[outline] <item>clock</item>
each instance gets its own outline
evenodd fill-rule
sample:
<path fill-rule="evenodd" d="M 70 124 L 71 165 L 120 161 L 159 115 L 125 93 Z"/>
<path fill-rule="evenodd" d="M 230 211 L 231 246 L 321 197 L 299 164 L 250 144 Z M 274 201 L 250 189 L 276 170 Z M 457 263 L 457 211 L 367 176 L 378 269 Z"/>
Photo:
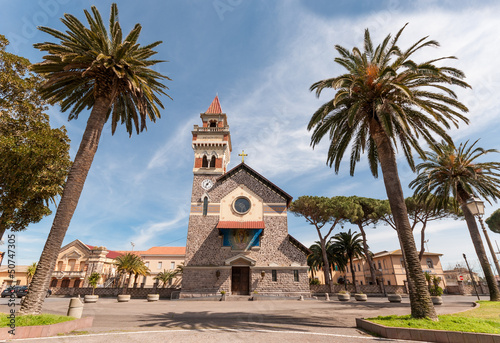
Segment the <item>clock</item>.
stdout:
<path fill-rule="evenodd" d="M 213 181 L 209 179 L 206 179 L 202 181 L 201 186 L 203 189 L 208 190 L 212 188 L 213 186 Z"/>

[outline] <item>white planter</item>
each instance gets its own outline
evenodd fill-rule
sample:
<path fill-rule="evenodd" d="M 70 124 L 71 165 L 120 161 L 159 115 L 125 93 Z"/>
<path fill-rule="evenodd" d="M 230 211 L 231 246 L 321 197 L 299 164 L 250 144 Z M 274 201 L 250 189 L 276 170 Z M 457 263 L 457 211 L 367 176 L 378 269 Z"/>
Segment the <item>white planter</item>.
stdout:
<path fill-rule="evenodd" d="M 159 299 L 159 294 L 148 294 L 147 297 L 147 301 L 150 302 L 158 301 Z"/>
<path fill-rule="evenodd" d="M 400 303 L 402 300 L 401 296 L 398 294 L 389 294 L 388 297 L 389 302 Z"/>
<path fill-rule="evenodd" d="M 131 296 L 129 295 L 118 295 L 117 297 L 117 301 L 120 302 L 128 302 L 130 300 Z"/>
<path fill-rule="evenodd" d="M 355 297 L 356 301 L 367 301 L 367 295 L 365 294 L 355 294 Z"/>
<path fill-rule="evenodd" d="M 339 293 L 338 295 L 337 293 L 338 300 L 341 301 L 349 301 L 350 299 L 350 294 L 348 293 Z"/>
<path fill-rule="evenodd" d="M 97 295 L 85 295 L 84 298 L 84 302 L 87 303 L 96 303 L 98 300 L 99 296 Z"/>

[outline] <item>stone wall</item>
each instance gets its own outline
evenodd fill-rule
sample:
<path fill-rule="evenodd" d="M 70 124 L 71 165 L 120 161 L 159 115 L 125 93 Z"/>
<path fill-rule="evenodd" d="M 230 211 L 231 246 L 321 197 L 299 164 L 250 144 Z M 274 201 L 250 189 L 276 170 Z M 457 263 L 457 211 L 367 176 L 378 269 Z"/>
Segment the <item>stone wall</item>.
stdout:
<path fill-rule="evenodd" d="M 329 292 L 329 288 L 328 285 L 320 284 L 322 285 L 310 285 L 310 290 L 313 295 L 324 295 L 324 293 L 337 293 L 346 289 L 345 285 L 335 284 L 333 287 L 333 292 Z M 373 294 L 382 295 L 384 294 L 383 290 L 380 285 L 358 285 L 358 291 L 367 294 Z M 407 292 L 404 286 L 384 285 L 386 295 L 387 294 L 403 294 L 407 293 Z M 353 284 L 347 285 L 347 290 L 354 295 L 355 291 Z"/>
<path fill-rule="evenodd" d="M 176 288 L 128 288 L 125 293 L 123 288 L 102 288 L 98 287 L 100 288 L 96 288 L 94 294 L 103 297 L 115 297 L 120 294 L 129 294 L 131 295 L 131 298 L 147 298 L 147 294 L 160 294 L 160 298 L 166 298 L 170 299 L 172 293 L 180 291 L 180 289 Z M 75 296 L 79 295 L 81 296 L 88 295 L 92 294 L 92 287 L 78 288 L 61 288 L 57 287 L 55 288 L 51 288 L 52 292 L 52 295 Z"/>

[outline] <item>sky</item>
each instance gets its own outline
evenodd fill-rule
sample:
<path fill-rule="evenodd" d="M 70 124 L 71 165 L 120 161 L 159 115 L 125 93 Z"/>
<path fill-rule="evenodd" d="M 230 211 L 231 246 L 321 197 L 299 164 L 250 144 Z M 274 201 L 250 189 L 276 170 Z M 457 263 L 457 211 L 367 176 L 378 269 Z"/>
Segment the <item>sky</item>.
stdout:
<path fill-rule="evenodd" d="M 118 1 L 119 17 L 124 32 L 130 31 L 137 22 L 143 25 L 139 43 L 144 45 L 161 40 L 156 58 L 167 61 L 153 68 L 170 77 L 168 94 L 174 99 L 162 98 L 165 107 L 156 123 L 148 122 L 148 130 L 129 138 L 124 127 L 119 126 L 113 137 L 109 122 L 105 125 L 100 144 L 75 213 L 63 244 L 78 239 L 89 245 L 105 246 L 111 250 L 130 250 L 132 241 L 136 250 L 145 250 L 153 246 L 184 246 L 186 241 L 192 183 L 193 152 L 191 146 L 192 125 L 201 125 L 200 113 L 205 112 L 217 93 L 223 110 L 228 116 L 233 148 L 230 169 L 241 161 L 236 155 L 245 149 L 246 163 L 296 199 L 302 195 L 334 196 L 353 195 L 383 199 L 387 199 L 382 178 L 374 179 L 363 156 L 352 178 L 349 174 L 348 154 L 337 175 L 326 163 L 327 139 L 313 150 L 306 126 L 315 110 L 335 94 L 326 90 L 319 99 L 308 89 L 314 82 L 341 74 L 344 70 L 334 63 L 336 44 L 346 47 L 362 46 L 364 29 L 368 28 L 374 42 L 379 43 L 389 33 L 395 34 L 405 23 L 409 23 L 400 40 L 400 46 L 407 47 L 426 35 L 440 42 L 441 47 L 427 49 L 415 56 L 416 61 L 452 55 L 459 58 L 447 64 L 464 71 L 473 90 L 456 89 L 459 98 L 469 109 L 470 125 L 460 123 L 460 127 L 449 132 L 456 143 L 479 140 L 478 146 L 500 150 L 497 127 L 500 116 L 500 69 L 491 61 L 498 56 L 500 3 L 495 1 L 437 0 L 407 1 L 390 0 L 382 1 L 300 1 L 214 0 L 204 1 Z M 95 3 L 83 0 L 52 0 L 22 1 L 0 0 L 0 32 L 10 40 L 8 51 L 28 58 L 33 62 L 41 62 L 43 54 L 32 47 L 34 43 L 54 40 L 51 36 L 37 30 L 37 25 L 65 30 L 59 19 L 67 12 L 86 22 L 83 11 Z M 442 254 L 442 264 L 446 269 L 463 262 L 462 253 L 467 255 L 476 272 L 480 269 L 465 221 L 443 220 L 429 224 L 427 229 L 428 249 Z M 29 264 L 38 260 L 54 217 L 49 216 L 16 235 L 17 264 Z M 71 157 L 75 157 L 89 112 L 81 114 L 78 120 L 68 121 L 68 115 L 55 106 L 48 110 L 53 128 L 65 126 L 71 141 Z M 399 249 L 396 232 L 388 226 L 379 225 L 367 231 L 368 242 L 373 252 Z M 308 246 L 318 239 L 315 231 L 304 219 L 289 213 L 289 233 Z M 398 167 L 405 197 L 413 193 L 407 186 L 416 176 L 398 154 Z M 98 8 L 106 22 L 109 17 L 111 1 L 98 1 Z M 486 203 L 485 219 L 500 206 Z M 499 162 L 500 154 L 489 154 L 486 160 Z M 500 241 L 498 234 L 489 232 L 492 242 Z M 418 247 L 420 240 L 418 230 L 414 235 Z"/>

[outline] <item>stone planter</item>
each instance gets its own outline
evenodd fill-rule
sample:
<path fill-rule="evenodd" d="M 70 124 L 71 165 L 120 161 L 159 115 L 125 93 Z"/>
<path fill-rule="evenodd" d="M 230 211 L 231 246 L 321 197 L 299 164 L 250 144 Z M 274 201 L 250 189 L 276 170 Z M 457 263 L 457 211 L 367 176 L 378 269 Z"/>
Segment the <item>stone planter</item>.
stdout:
<path fill-rule="evenodd" d="M 355 294 L 355 297 L 356 301 L 367 301 L 367 295 L 365 294 Z"/>
<path fill-rule="evenodd" d="M 121 294 L 123 295 L 118 295 L 117 297 L 117 301 L 120 302 L 128 302 L 130 300 L 131 296 L 129 295 L 125 295 Z"/>
<path fill-rule="evenodd" d="M 158 301 L 159 299 L 159 294 L 148 294 L 147 297 L 147 301 L 150 302 Z"/>
<path fill-rule="evenodd" d="M 221 301 L 226 301 L 226 294 L 224 293 L 225 294 L 221 294 L 220 302 Z"/>
<path fill-rule="evenodd" d="M 85 295 L 84 298 L 84 302 L 87 303 L 96 303 L 98 300 L 99 296 L 97 295 Z"/>
<path fill-rule="evenodd" d="M 431 296 L 432 301 L 434 305 L 442 305 L 443 303 L 442 297 L 440 296 Z"/>
<path fill-rule="evenodd" d="M 389 302 L 400 303 L 401 303 L 402 299 L 400 295 L 398 294 L 389 294 L 388 297 Z"/>
<path fill-rule="evenodd" d="M 337 296 L 339 301 L 349 301 L 350 299 L 350 294 L 348 293 L 338 293 Z"/>

